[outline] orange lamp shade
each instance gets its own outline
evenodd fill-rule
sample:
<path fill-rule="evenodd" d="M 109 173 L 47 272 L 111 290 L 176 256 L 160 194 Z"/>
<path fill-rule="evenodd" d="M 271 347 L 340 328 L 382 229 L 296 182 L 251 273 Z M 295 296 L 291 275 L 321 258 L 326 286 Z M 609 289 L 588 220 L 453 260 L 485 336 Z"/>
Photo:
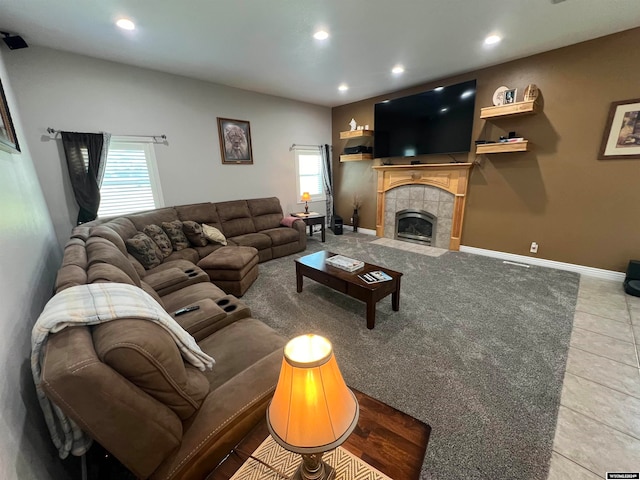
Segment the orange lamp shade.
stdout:
<path fill-rule="evenodd" d="M 359 414 L 359 408 L 357 400 L 344 381 L 334 356 L 331 344 L 327 339 L 317 335 L 304 335 L 293 339 L 285 346 L 283 363 L 275 393 L 267 411 L 267 423 L 270 431 L 275 440 L 288 450 L 298 453 L 313 453 L 326 451 L 341 445 L 356 427 Z"/>
<path fill-rule="evenodd" d="M 309 192 L 303 192 L 301 199 L 303 201 L 310 201 L 311 199 L 311 194 L 310 196 Z"/>

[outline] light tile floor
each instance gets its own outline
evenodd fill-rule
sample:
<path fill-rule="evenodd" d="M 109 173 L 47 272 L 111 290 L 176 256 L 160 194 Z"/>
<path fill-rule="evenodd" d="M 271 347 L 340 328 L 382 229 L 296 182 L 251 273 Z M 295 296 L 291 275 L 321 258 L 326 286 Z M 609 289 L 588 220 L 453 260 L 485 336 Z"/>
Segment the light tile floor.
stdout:
<path fill-rule="evenodd" d="M 581 276 L 575 316 L 559 411 L 548 480 L 591 480 L 604 479 L 606 472 L 640 472 L 640 298 L 626 295 L 620 281 L 611 281 Z"/>

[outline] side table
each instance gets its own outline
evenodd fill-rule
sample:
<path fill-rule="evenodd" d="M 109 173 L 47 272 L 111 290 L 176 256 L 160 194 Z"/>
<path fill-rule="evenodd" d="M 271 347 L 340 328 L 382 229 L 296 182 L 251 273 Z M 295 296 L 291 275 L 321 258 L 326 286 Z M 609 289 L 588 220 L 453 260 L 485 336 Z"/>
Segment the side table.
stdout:
<path fill-rule="evenodd" d="M 289 215 L 302 219 L 309 228 L 309 236 L 313 236 L 313 225 L 321 225 L 321 240 L 324 244 L 325 240 L 325 216 L 315 213 L 311 213 L 307 214 L 303 212 L 296 213 L 292 213 Z"/>
<path fill-rule="evenodd" d="M 360 415 L 356 429 L 342 446 L 351 453 L 391 478 L 407 480 L 418 480 L 429 440 L 431 427 L 423 422 L 393 408 L 359 391 L 352 389 L 358 400 L 360 407 Z M 225 458 L 212 473 L 207 476 L 207 480 L 229 480 L 242 465 L 246 459 L 232 453 Z M 235 448 L 241 452 L 253 452 L 269 434 L 264 418 Z"/>

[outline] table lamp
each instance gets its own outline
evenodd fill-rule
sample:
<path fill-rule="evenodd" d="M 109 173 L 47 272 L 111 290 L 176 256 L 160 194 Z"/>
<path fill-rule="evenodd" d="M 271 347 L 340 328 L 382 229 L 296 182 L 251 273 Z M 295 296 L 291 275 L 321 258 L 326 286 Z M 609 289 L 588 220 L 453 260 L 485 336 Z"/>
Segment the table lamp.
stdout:
<path fill-rule="evenodd" d="M 292 479 L 297 480 L 329 480 L 335 478 L 335 470 L 322 460 L 323 453 L 339 446 L 347 439 L 357 424 L 359 416 L 359 405 L 354 395 L 346 385 L 341 374 L 334 356 L 331 343 L 325 338 L 317 335 L 310 334 L 297 337 L 288 342 L 284 349 L 284 356 L 278 384 L 266 415 L 268 429 L 275 441 L 287 450 L 301 454 L 302 462 Z"/>
<path fill-rule="evenodd" d="M 309 192 L 304 192 L 302 195 L 301 200 L 304 201 L 305 201 L 305 214 L 308 214 L 308 201 L 311 200 L 311 194 L 310 196 Z"/>

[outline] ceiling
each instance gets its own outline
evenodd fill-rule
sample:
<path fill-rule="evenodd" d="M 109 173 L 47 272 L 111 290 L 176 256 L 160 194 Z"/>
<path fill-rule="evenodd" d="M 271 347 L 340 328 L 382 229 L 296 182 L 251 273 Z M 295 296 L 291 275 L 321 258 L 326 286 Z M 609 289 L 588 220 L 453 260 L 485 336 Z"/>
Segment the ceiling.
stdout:
<path fill-rule="evenodd" d="M 583 41 L 635 27 L 640 25 L 640 7 L 637 0 L 183 0 L 1 0 L 0 5 L 0 30 L 20 34 L 28 43 L 186 76 L 249 90 L 327 106 L 336 106 Z M 125 32 L 114 25 L 115 20 L 124 16 L 133 20 L 138 28 Z M 493 32 L 502 35 L 502 42 L 490 48 L 483 45 L 484 38 Z M 311 35 L 319 28 L 325 28 L 331 35 L 326 41 L 315 40 Z M 404 75 L 392 75 L 391 68 L 399 63 L 405 67 Z M 337 88 L 342 82 L 350 86 L 347 92 L 339 92 Z"/>

